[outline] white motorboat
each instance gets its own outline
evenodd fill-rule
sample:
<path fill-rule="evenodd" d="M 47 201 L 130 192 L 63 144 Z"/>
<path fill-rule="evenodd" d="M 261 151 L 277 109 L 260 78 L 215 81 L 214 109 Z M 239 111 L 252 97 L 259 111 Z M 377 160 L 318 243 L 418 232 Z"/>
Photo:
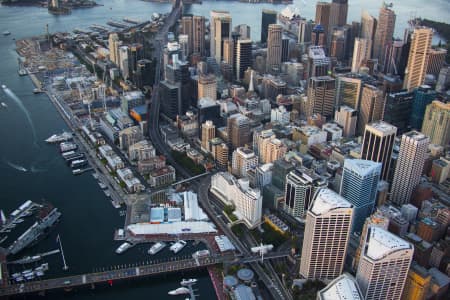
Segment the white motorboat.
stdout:
<path fill-rule="evenodd" d="M 175 243 L 172 246 L 171 244 L 170 250 L 176 254 L 182 250 L 187 244 L 187 242 L 183 240 L 179 240 L 179 241 Z"/>
<path fill-rule="evenodd" d="M 4 108 L 7 108 L 8 106 L 5 102 L 1 102 L 1 106 Z"/>
<path fill-rule="evenodd" d="M 179 283 L 183 286 L 187 286 L 192 285 L 196 283 L 197 283 L 197 279 L 194 279 L 190 278 L 192 279 L 182 279 L 181 283 Z"/>
<path fill-rule="evenodd" d="M 12 33 L 8 31 L 4 31 L 3 34 L 5 36 L 7 36 L 11 34 Z"/>
<path fill-rule="evenodd" d="M 148 250 L 148 254 L 153 255 L 157 254 L 159 252 L 166 247 L 166 243 L 162 242 L 157 242 Z"/>
<path fill-rule="evenodd" d="M 129 242 L 125 242 L 119 246 L 116 250 L 116 254 L 121 254 L 128 250 L 128 249 L 132 247 L 132 244 L 128 243 Z"/>
<path fill-rule="evenodd" d="M 189 289 L 184 287 L 179 287 L 181 288 L 178 288 L 174 290 L 168 292 L 168 295 L 179 295 L 188 294 L 190 293 Z"/>
<path fill-rule="evenodd" d="M 0 86 L 4 89 L 8 88 L 7 87 L 7 86 L 3 84 L 3 85 Z"/>

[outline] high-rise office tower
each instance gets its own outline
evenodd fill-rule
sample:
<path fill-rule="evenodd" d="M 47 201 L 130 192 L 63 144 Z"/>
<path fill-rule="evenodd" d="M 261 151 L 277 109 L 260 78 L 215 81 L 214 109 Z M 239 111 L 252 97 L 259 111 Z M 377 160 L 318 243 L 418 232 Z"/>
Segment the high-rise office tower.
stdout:
<path fill-rule="evenodd" d="M 263 153 L 263 145 L 267 143 L 271 140 L 276 138 L 275 133 L 270 129 L 266 130 L 263 130 L 254 132 L 253 137 L 253 149 L 258 156 L 261 161 L 264 159 L 262 157 Z"/>
<path fill-rule="evenodd" d="M 333 280 L 342 273 L 349 239 L 352 221 L 353 205 L 344 198 L 330 189 L 325 188 L 317 191 L 307 212 L 300 267 L 300 275 L 306 279 Z"/>
<path fill-rule="evenodd" d="M 249 118 L 241 114 L 237 113 L 228 117 L 227 122 L 228 141 L 232 149 L 236 149 L 236 148 L 245 146 L 246 144 L 250 144 L 250 122 Z"/>
<path fill-rule="evenodd" d="M 283 62 L 287 62 L 289 60 L 290 46 L 290 39 L 285 37 L 283 37 L 282 40 L 282 52 L 281 61 Z"/>
<path fill-rule="evenodd" d="M 219 65 L 223 59 L 223 54 L 224 40 L 231 38 L 232 26 L 232 20 L 229 12 L 225 11 L 218 11 L 215 10 L 211 11 L 210 24 L 210 56 L 214 58 Z"/>
<path fill-rule="evenodd" d="M 371 85 L 365 84 L 362 90 L 361 102 L 358 119 L 358 126 L 359 134 L 363 133 L 366 125 L 373 122 L 378 121 L 382 119 L 385 100 L 384 96 L 382 91 L 376 87 Z"/>
<path fill-rule="evenodd" d="M 361 78 L 356 77 L 344 76 L 337 77 L 336 100 L 336 105 L 338 106 L 345 105 L 357 110 L 359 109 L 359 105 L 360 101 L 362 86 L 362 82 Z"/>
<path fill-rule="evenodd" d="M 234 46 L 233 39 L 225 39 L 223 42 L 223 58 L 222 60 L 231 66 L 233 66 L 234 58 Z"/>
<path fill-rule="evenodd" d="M 332 117 L 334 115 L 335 87 L 335 79 L 329 76 L 323 76 L 321 77 L 311 77 L 309 80 L 307 95 L 308 99 L 308 116 L 311 116 L 313 114 L 318 113 L 328 118 Z"/>
<path fill-rule="evenodd" d="M 233 30 L 235 32 L 239 34 L 240 39 L 246 39 L 244 40 L 251 39 L 251 29 L 249 25 L 245 24 L 240 24 L 236 26 L 235 26 Z"/>
<path fill-rule="evenodd" d="M 429 142 L 429 138 L 417 131 L 411 131 L 402 135 L 400 147 L 400 150 L 396 164 L 391 193 L 391 198 L 390 200 L 399 205 L 407 204 L 410 200 L 413 191 L 419 182 L 427 154 Z"/>
<path fill-rule="evenodd" d="M 325 33 L 326 33 L 327 35 L 330 30 L 330 21 L 331 7 L 331 3 L 325 2 L 317 2 L 316 7 L 315 24 L 318 25 L 320 24 L 323 28 Z"/>
<path fill-rule="evenodd" d="M 436 99 L 437 94 L 435 90 L 433 90 L 429 85 L 423 85 L 416 88 L 413 92 L 414 96 L 413 97 L 412 110 L 411 115 L 410 124 L 413 129 L 419 130 L 421 129 L 424 118 L 426 108 L 432 101 Z"/>
<path fill-rule="evenodd" d="M 378 184 L 381 172 L 381 164 L 369 160 L 351 159 L 345 159 L 340 190 L 340 195 L 349 201 L 354 207 L 354 214 L 353 219 L 352 232 L 361 232 L 364 223 L 367 217 L 370 216 L 375 205 Z"/>
<path fill-rule="evenodd" d="M 192 52 L 201 56 L 205 56 L 205 17 L 201 16 L 193 16 L 193 23 L 192 44 Z"/>
<path fill-rule="evenodd" d="M 436 91 L 443 93 L 448 87 L 450 87 L 450 67 L 443 67 L 440 71 L 437 82 L 436 87 Z"/>
<path fill-rule="evenodd" d="M 287 151 L 287 146 L 280 140 L 276 138 L 274 138 L 269 140 L 265 140 L 262 142 L 260 151 L 261 163 L 271 163 L 281 158 L 283 158 Z"/>
<path fill-rule="evenodd" d="M 237 41 L 237 45 L 235 61 L 236 61 L 236 68 L 235 72 L 236 80 L 240 80 L 244 77 L 244 73 L 252 64 L 252 41 L 249 39 L 241 39 Z"/>
<path fill-rule="evenodd" d="M 450 103 L 445 103 L 438 101 L 434 101 L 427 106 L 425 114 L 422 128 L 422 132 L 429 137 L 431 143 L 436 144 L 443 146 L 447 146 L 450 142 Z"/>
<path fill-rule="evenodd" d="M 253 150 L 248 148 L 240 147 L 233 152 L 232 157 L 232 174 L 238 177 L 246 177 L 249 170 L 258 167 L 258 158 L 255 154 Z"/>
<path fill-rule="evenodd" d="M 371 48 L 371 44 L 370 40 L 363 38 L 356 38 L 355 40 L 353 52 L 352 63 L 351 71 L 354 73 L 358 73 L 360 68 L 370 59 L 371 55 L 370 56 Z"/>
<path fill-rule="evenodd" d="M 277 12 L 273 10 L 263 9 L 262 12 L 261 31 L 261 43 L 265 43 L 267 42 L 269 26 L 271 24 L 276 24 L 277 22 Z"/>
<path fill-rule="evenodd" d="M 319 24 L 316 24 L 312 30 L 311 35 L 311 45 L 314 46 L 318 46 L 326 48 L 327 46 L 327 34 L 323 25 Z"/>
<path fill-rule="evenodd" d="M 404 42 L 405 41 L 399 40 L 394 40 L 392 44 L 388 48 L 387 46 L 386 55 L 386 59 L 384 62 L 384 70 L 383 70 L 386 74 L 390 74 L 402 76 L 402 74 L 404 70 L 402 71 L 401 63 L 403 54 Z"/>
<path fill-rule="evenodd" d="M 340 27 L 343 26 L 347 24 L 348 4 L 348 0 L 333 0 L 331 4 L 330 13 L 330 27 L 334 27 L 336 26 Z"/>
<path fill-rule="evenodd" d="M 314 26 L 313 27 L 314 23 L 310 20 L 302 19 L 299 22 L 299 28 L 298 39 L 298 43 L 302 45 L 309 44 L 311 36 L 311 32 Z"/>
<path fill-rule="evenodd" d="M 375 226 L 380 227 L 388 231 L 389 223 L 389 217 L 378 209 L 366 219 L 359 239 L 359 243 L 358 247 L 355 252 L 353 259 L 352 266 L 353 270 L 357 270 L 359 263 L 360 258 L 363 250 L 367 233 L 370 226 Z"/>
<path fill-rule="evenodd" d="M 199 77 L 197 87 L 198 85 L 198 99 L 205 98 L 209 98 L 213 100 L 217 100 L 217 82 L 216 78 L 213 74 L 209 74 L 207 75 L 200 75 Z"/>
<path fill-rule="evenodd" d="M 410 121 L 414 96 L 414 93 L 403 90 L 403 91 L 393 93 L 389 93 L 386 97 L 386 102 L 384 107 L 383 116 L 382 120 L 397 127 L 399 133 L 407 132 L 410 127 Z"/>
<path fill-rule="evenodd" d="M 193 20 L 192 16 L 183 16 L 181 20 L 181 25 L 180 34 L 187 35 L 188 37 L 188 41 L 187 46 L 188 44 L 187 53 L 184 55 L 188 56 L 192 53 L 193 49 Z"/>
<path fill-rule="evenodd" d="M 325 55 L 325 51 L 324 51 L 323 47 L 317 46 L 310 46 L 308 49 L 308 53 L 307 74 L 307 78 L 313 77 L 326 76 L 328 75 L 331 68 L 331 59 Z"/>
<path fill-rule="evenodd" d="M 109 54 L 110 61 L 116 64 L 117 65 L 119 65 L 119 60 L 120 62 L 119 55 L 119 48 L 121 43 L 117 33 L 113 33 L 109 34 L 108 42 Z"/>
<path fill-rule="evenodd" d="M 386 181 L 388 178 L 394 142 L 397 131 L 396 127 L 388 123 L 382 121 L 378 121 L 373 123 L 366 125 L 363 140 L 361 152 L 361 158 L 364 159 L 382 163 L 381 179 Z"/>
<path fill-rule="evenodd" d="M 201 131 L 202 132 L 201 137 L 201 146 L 204 151 L 210 151 L 209 142 L 211 139 L 215 138 L 215 134 L 216 128 L 212 121 L 209 120 L 202 124 Z"/>
<path fill-rule="evenodd" d="M 327 182 L 325 181 L 312 170 L 302 167 L 299 169 L 295 169 L 286 175 L 284 210 L 295 218 L 305 218 L 307 210 L 312 200 L 315 193 L 318 189 L 327 187 Z"/>
<path fill-rule="evenodd" d="M 429 55 L 431 47 L 433 32 L 432 28 L 422 27 L 416 27 L 413 32 L 411 42 L 407 65 L 405 72 L 404 88 L 410 91 L 424 83 L 426 73 L 428 64 Z"/>
<path fill-rule="evenodd" d="M 393 37 L 396 17 L 395 12 L 391 10 L 392 4 L 387 4 L 385 1 L 380 9 L 377 27 L 376 29 L 373 46 L 373 58 L 378 59 L 380 65 L 384 66 L 386 59 L 387 49 L 392 45 L 393 41 Z"/>
<path fill-rule="evenodd" d="M 357 120 L 357 111 L 354 109 L 348 106 L 343 105 L 338 107 L 335 112 L 335 116 L 334 118 L 335 122 L 339 124 L 343 129 L 342 130 L 343 137 L 353 137 L 355 136 Z"/>
<path fill-rule="evenodd" d="M 124 79 L 128 79 L 130 76 L 129 62 L 128 55 L 128 50 L 129 50 L 128 46 L 120 46 L 119 49 L 118 54 L 119 52 L 119 61 L 118 65 L 121 72 L 122 76 Z"/>
<path fill-rule="evenodd" d="M 373 42 L 375 35 L 377 24 L 377 20 L 366 11 L 362 11 L 361 24 L 361 28 L 360 37 L 367 40 L 369 51 L 369 57 L 371 58 L 373 43 Z"/>
<path fill-rule="evenodd" d="M 414 250 L 412 245 L 399 237 L 381 228 L 371 226 L 368 230 L 365 240 L 365 244 L 357 271 L 356 278 L 364 297 L 368 300 L 381 299 L 400 300 L 410 266 Z"/>
<path fill-rule="evenodd" d="M 269 27 L 268 32 L 267 49 L 267 53 L 266 68 L 268 71 L 279 70 L 281 66 L 282 48 L 282 26 L 277 24 L 270 24 Z"/>
<path fill-rule="evenodd" d="M 348 273 L 344 273 L 330 282 L 328 285 L 317 293 L 317 300 L 362 300 L 364 299 L 355 278 Z"/>
<path fill-rule="evenodd" d="M 439 49 L 430 49 L 429 54 L 426 74 L 430 74 L 435 76 L 437 78 L 445 62 L 447 54 L 447 50 L 442 48 L 437 48 Z"/>

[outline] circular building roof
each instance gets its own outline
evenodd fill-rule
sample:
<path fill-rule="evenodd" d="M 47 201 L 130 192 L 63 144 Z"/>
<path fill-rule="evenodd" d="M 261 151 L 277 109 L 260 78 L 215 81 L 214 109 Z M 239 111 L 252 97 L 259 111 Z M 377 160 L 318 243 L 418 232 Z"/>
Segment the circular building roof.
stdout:
<path fill-rule="evenodd" d="M 249 281 L 253 280 L 254 276 L 254 272 L 252 270 L 248 269 L 245 268 L 238 271 L 237 274 L 238 278 L 243 281 Z"/>
<path fill-rule="evenodd" d="M 229 275 L 224 277 L 224 285 L 228 287 L 233 287 L 237 285 L 238 283 L 238 281 L 236 277 L 234 276 Z"/>

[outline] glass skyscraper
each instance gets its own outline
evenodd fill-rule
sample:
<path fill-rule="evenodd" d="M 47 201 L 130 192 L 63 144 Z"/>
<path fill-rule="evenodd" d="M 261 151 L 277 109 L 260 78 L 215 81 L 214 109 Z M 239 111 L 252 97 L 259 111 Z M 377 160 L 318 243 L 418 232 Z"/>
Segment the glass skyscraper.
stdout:
<path fill-rule="evenodd" d="M 363 226 L 366 218 L 371 214 L 375 204 L 377 192 L 377 188 L 383 164 L 367 160 L 353 159 L 346 159 L 344 162 L 343 175 L 340 190 L 340 195 L 344 197 L 349 202 L 354 205 L 354 211 L 352 228 L 352 232 L 361 232 Z"/>

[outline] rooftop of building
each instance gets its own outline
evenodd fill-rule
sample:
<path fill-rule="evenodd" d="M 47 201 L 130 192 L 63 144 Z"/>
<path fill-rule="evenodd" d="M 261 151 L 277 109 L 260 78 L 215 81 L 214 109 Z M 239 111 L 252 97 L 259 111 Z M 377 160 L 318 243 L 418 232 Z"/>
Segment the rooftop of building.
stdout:
<path fill-rule="evenodd" d="M 340 208 L 352 208 L 353 206 L 344 198 L 335 192 L 327 188 L 323 188 L 316 192 L 311 208 L 311 212 L 317 215 L 325 214 L 332 210 Z"/>
<path fill-rule="evenodd" d="M 385 134 L 389 134 L 396 133 L 398 128 L 386 122 L 382 121 L 377 121 L 366 125 L 366 130 L 369 129 L 369 130 L 372 129 L 376 130 Z"/>
<path fill-rule="evenodd" d="M 356 281 L 354 277 L 349 274 L 344 273 L 332 281 L 323 289 L 319 291 L 319 300 L 362 300 L 363 298 L 362 294 Z"/>
<path fill-rule="evenodd" d="M 240 147 L 236 149 L 237 152 L 242 155 L 246 158 L 250 158 L 255 157 L 255 155 L 254 151 L 248 148 L 244 147 Z"/>
<path fill-rule="evenodd" d="M 432 268 L 428 270 L 429 274 L 431 275 L 434 282 L 441 287 L 442 287 L 446 286 L 450 284 L 450 277 L 440 271 L 436 268 Z"/>
<path fill-rule="evenodd" d="M 415 140 L 416 141 L 422 141 L 430 139 L 422 133 L 418 131 L 412 130 L 414 131 L 412 131 L 405 133 L 404 132 L 404 136 L 408 137 Z"/>
<path fill-rule="evenodd" d="M 396 235 L 385 230 L 379 227 L 373 226 L 369 226 L 369 232 L 366 239 L 366 244 L 365 255 L 371 259 L 375 260 L 379 260 L 388 255 L 397 251 L 404 250 L 412 249 L 412 245 L 406 241 Z"/>
<path fill-rule="evenodd" d="M 345 159 L 344 162 L 344 169 L 346 169 L 351 170 L 355 172 L 359 175 L 363 177 L 367 176 L 371 174 L 379 174 L 381 173 L 382 165 L 381 163 L 375 162 L 369 160 L 355 159 Z"/>

